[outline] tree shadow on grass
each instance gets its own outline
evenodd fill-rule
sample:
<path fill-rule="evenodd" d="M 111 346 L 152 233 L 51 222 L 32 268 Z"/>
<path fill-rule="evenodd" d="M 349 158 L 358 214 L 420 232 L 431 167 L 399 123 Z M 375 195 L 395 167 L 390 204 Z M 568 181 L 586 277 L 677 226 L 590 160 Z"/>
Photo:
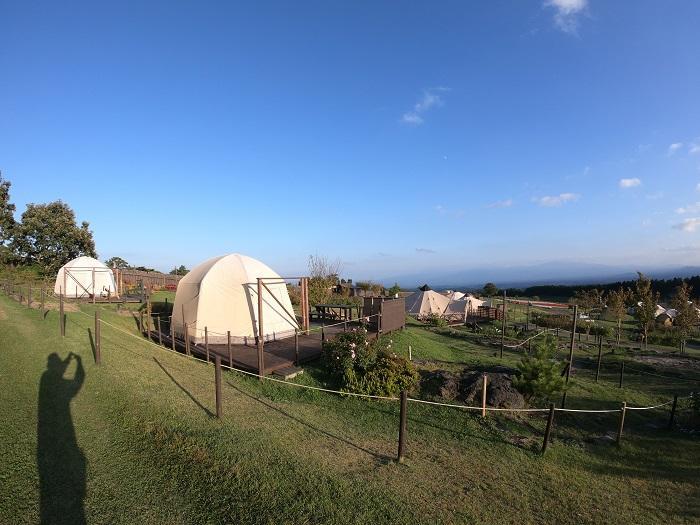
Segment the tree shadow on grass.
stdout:
<path fill-rule="evenodd" d="M 312 430 L 320 433 L 330 438 L 334 439 L 371 456 L 380 464 L 388 464 L 395 458 L 374 452 L 355 443 L 344 437 L 331 433 L 312 424 L 288 412 L 246 392 L 230 382 L 226 381 L 228 385 L 241 394 L 290 419 Z"/>
<path fill-rule="evenodd" d="M 38 403 L 37 444 L 37 465 L 40 483 L 40 524 L 74 524 L 78 525 L 86 523 L 83 504 L 86 480 L 86 460 L 77 442 L 70 410 L 70 403 L 80 390 L 84 381 L 85 373 L 80 356 L 71 352 L 64 361 L 55 353 L 48 355 L 47 368 L 40 380 Z M 74 377 L 67 380 L 63 376 L 72 358 L 76 360 L 77 367 Z"/>
<path fill-rule="evenodd" d="M 154 357 L 153 359 L 156 363 L 161 369 L 176 386 L 183 392 L 202 410 L 211 418 L 215 417 L 214 413 L 212 412 L 200 402 L 183 386 L 178 382 L 158 360 Z"/>

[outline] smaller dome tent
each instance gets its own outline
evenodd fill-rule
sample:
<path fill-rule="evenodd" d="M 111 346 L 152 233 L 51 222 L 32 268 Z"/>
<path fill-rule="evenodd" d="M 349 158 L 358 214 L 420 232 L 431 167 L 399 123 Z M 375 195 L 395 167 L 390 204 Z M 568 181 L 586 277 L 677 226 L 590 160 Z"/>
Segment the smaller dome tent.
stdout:
<path fill-rule="evenodd" d="M 195 267 L 179 281 L 173 308 L 173 330 L 181 336 L 185 333 L 184 326 L 186 322 L 188 338 L 196 343 L 203 343 L 205 326 L 211 344 L 225 344 L 230 330 L 232 344 L 253 344 L 258 334 L 258 304 L 257 279 L 262 277 L 267 288 L 263 288 L 263 334 L 265 342 L 293 336 L 298 325 L 284 279 L 262 262 L 247 256 L 235 253 L 210 259 Z"/>
<path fill-rule="evenodd" d="M 66 263 L 57 273 L 54 290 L 55 294 L 70 298 L 84 298 L 99 297 L 118 296 L 118 293 L 112 270 L 103 263 L 91 257 L 81 256 Z"/>

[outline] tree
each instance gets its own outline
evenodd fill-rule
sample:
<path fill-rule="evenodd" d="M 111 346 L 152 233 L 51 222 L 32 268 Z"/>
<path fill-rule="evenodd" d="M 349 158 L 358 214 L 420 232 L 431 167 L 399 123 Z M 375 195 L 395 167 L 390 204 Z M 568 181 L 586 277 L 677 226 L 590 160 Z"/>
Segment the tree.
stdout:
<path fill-rule="evenodd" d="M 684 354 L 686 342 L 694 326 L 698 325 L 698 315 L 695 304 L 691 299 L 692 288 L 684 281 L 677 287 L 675 295 L 672 300 L 671 305 L 677 312 L 674 322 L 679 340 L 680 352 Z"/>
<path fill-rule="evenodd" d="M 621 339 L 621 327 L 622 321 L 626 315 L 629 292 L 622 288 L 617 289 L 619 290 L 609 292 L 606 297 L 607 311 L 617 322 L 617 333 L 616 337 L 618 347 Z"/>
<path fill-rule="evenodd" d="M 308 262 L 309 278 L 308 284 L 309 292 L 309 301 L 310 305 L 322 304 L 328 302 L 331 298 L 333 287 L 339 283 L 340 261 L 330 261 L 327 257 L 318 255 L 311 255 Z"/>
<path fill-rule="evenodd" d="M 490 297 L 494 296 L 498 293 L 498 289 L 494 283 L 490 282 L 489 282 L 484 285 L 484 286 L 482 291 L 485 296 Z"/>
<path fill-rule="evenodd" d="M 184 265 L 180 265 L 179 267 L 173 268 L 174 269 L 169 272 L 170 275 L 175 275 L 182 276 L 186 275 L 189 271 Z"/>
<path fill-rule="evenodd" d="M 513 385 L 521 392 L 528 403 L 534 399 L 547 400 L 564 389 L 565 383 L 560 370 L 560 365 L 554 358 L 556 351 L 556 342 L 554 336 L 548 335 L 534 347 L 534 353 L 525 355 L 517 366 L 521 374 L 513 379 Z"/>
<path fill-rule="evenodd" d="M 62 265 L 79 256 L 85 256 L 96 257 L 93 235 L 89 228 L 89 223 L 84 221 L 78 227 L 74 211 L 65 203 L 60 200 L 46 204 L 28 204 L 27 208 L 21 217 L 21 222 L 14 227 L 14 234 L 10 246 L 19 262 L 25 265 L 39 265 L 43 272 L 48 274 L 55 273 Z"/>
<path fill-rule="evenodd" d="M 116 256 L 105 261 L 105 265 L 111 268 L 124 269 L 129 268 L 129 263 L 125 260 L 120 257 Z"/>
<path fill-rule="evenodd" d="M 659 299 L 659 292 L 653 293 L 650 279 L 640 272 L 638 272 L 638 278 L 635 282 L 633 294 L 635 304 L 634 308 L 635 312 L 634 316 L 637 321 L 640 330 L 642 334 L 645 349 L 647 345 L 649 332 L 653 329 L 656 313 L 656 309 Z"/>
<path fill-rule="evenodd" d="M 388 295 L 393 297 L 401 292 L 401 287 L 395 281 L 395 284 L 387 290 Z"/>
<path fill-rule="evenodd" d="M 11 239 L 15 223 L 14 215 L 15 209 L 15 205 L 10 203 L 10 194 L 9 192 L 11 185 L 10 181 L 4 180 L 0 172 L 0 263 L 6 260 L 10 257 L 10 252 L 5 245 Z"/>

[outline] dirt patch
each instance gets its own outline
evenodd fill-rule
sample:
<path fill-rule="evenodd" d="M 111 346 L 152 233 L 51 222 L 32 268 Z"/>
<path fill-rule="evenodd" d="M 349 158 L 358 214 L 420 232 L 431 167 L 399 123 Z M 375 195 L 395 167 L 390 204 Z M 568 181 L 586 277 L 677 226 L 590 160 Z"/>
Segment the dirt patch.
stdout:
<path fill-rule="evenodd" d="M 0 309 L 0 320 L 7 320 L 8 318 L 8 317 L 5 311 L 1 308 Z"/>
<path fill-rule="evenodd" d="M 663 356 L 640 356 L 634 359 L 636 361 L 645 364 L 664 367 L 681 369 L 686 370 L 690 369 L 700 371 L 700 360 L 685 357 Z"/>

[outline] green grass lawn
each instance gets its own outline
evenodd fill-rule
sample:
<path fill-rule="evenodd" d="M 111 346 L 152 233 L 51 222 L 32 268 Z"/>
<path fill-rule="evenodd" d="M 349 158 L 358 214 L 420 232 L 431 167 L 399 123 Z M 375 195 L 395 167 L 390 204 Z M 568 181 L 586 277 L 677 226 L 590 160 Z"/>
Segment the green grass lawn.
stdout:
<path fill-rule="evenodd" d="M 91 344 L 93 306 L 68 313 L 67 337 L 60 338 L 56 311 L 42 315 L 0 294 L 0 523 L 38 523 L 43 512 L 47 522 L 78 523 L 83 515 L 88 523 L 497 523 L 696 523 L 700 518 L 700 440 L 690 434 L 663 429 L 668 410 L 632 415 L 621 447 L 589 440 L 615 428 L 617 417 L 563 416 L 557 420 L 555 438 L 545 457 L 538 455 L 544 421 L 541 415 L 512 418 L 489 415 L 485 420 L 475 413 L 410 403 L 407 461 L 397 465 L 398 402 L 349 398 L 266 382 L 229 372 L 224 373 L 224 418 L 219 421 L 214 417 L 213 367 L 139 340 L 133 313 L 99 305 L 102 319 L 132 335 L 102 325 L 102 366 L 95 366 Z M 392 337 L 399 352 L 412 345 L 413 356 L 427 368 L 501 365 L 496 349 L 467 334 L 448 336 L 411 326 Z M 669 393 L 660 386 L 631 380 L 623 390 L 608 378 L 596 384 L 583 372 L 577 375 L 569 397 L 569 406 L 606 403 L 615 407 L 623 399 L 642 405 L 665 397 Z M 54 353 L 63 361 L 72 352 L 81 358 L 85 381 L 75 380 L 77 361 L 72 358 L 64 374 L 56 360 L 47 370 L 47 359 Z M 300 382 L 313 385 L 324 384 L 320 365 L 308 367 Z M 513 367 L 519 357 L 516 351 L 507 351 L 503 363 Z"/>

